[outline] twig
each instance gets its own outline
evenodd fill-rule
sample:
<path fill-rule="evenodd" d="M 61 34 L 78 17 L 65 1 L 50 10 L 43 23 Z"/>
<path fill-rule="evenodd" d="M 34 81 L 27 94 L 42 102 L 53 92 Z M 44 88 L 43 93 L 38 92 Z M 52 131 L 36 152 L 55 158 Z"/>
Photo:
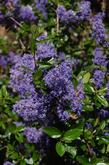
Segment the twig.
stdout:
<path fill-rule="evenodd" d="M 59 31 L 59 17 L 57 13 L 55 14 L 57 14 L 56 23 L 57 24 L 56 27 L 57 31 L 56 29 L 58 35 Z"/>
<path fill-rule="evenodd" d="M 19 39 L 19 41 L 23 50 L 25 50 L 26 49 L 21 39 Z"/>
<path fill-rule="evenodd" d="M 57 14 L 57 35 L 59 32 L 59 18 Z"/>
<path fill-rule="evenodd" d="M 20 23 L 12 17 L 9 18 L 16 23 L 19 27 L 22 27 L 21 23 Z"/>

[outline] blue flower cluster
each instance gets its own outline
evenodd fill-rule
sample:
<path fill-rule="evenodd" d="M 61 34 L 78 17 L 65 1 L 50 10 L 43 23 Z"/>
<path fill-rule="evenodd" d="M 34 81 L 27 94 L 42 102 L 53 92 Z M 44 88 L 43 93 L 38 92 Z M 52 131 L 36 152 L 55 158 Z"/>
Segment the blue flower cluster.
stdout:
<path fill-rule="evenodd" d="M 92 37 L 97 41 L 95 42 L 99 45 L 100 44 L 101 45 L 108 46 L 108 43 L 106 42 L 107 34 L 106 36 L 106 31 L 103 23 L 104 13 L 98 13 L 97 15 L 93 16 L 91 20 L 92 26 Z"/>
<path fill-rule="evenodd" d="M 109 111 L 107 110 L 101 109 L 100 112 L 100 117 L 103 119 L 109 117 Z"/>
<path fill-rule="evenodd" d="M 13 5 L 15 7 L 19 2 L 19 0 L 5 0 L 7 6 Z"/>
<path fill-rule="evenodd" d="M 42 136 L 43 138 L 43 133 L 42 129 L 38 129 L 31 127 L 27 127 L 24 132 L 24 134 L 26 137 L 29 143 L 33 143 L 38 144 L 41 140 Z"/>
<path fill-rule="evenodd" d="M 69 10 L 67 11 L 64 6 L 60 6 L 56 9 L 58 10 L 56 11 L 58 16 L 60 20 L 61 21 L 67 23 L 77 22 L 77 18 L 74 11 L 73 10 Z"/>
<path fill-rule="evenodd" d="M 95 70 L 94 73 L 93 78 L 95 86 L 98 88 L 102 87 L 104 80 L 105 76 L 105 72 L 100 70 Z"/>
<path fill-rule="evenodd" d="M 54 123 L 57 119 L 62 122 L 64 122 L 68 121 L 71 117 L 72 113 L 74 113 L 78 115 L 79 116 L 81 114 L 84 96 L 84 92 L 83 87 L 81 81 L 75 89 L 72 82 L 72 70 L 74 63 L 73 61 L 64 59 L 61 63 L 56 62 L 56 63 L 52 68 L 48 70 L 44 70 L 43 80 L 47 89 L 47 94 L 41 89 L 38 90 L 34 85 L 34 74 L 40 66 L 40 64 L 36 66 L 35 65 L 38 61 L 42 61 L 43 59 L 58 58 L 57 53 L 55 49 L 53 44 L 48 42 L 46 43 L 38 44 L 37 47 L 37 52 L 35 58 L 31 55 L 29 54 L 25 54 L 22 56 L 16 56 L 14 60 L 14 64 L 11 70 L 10 71 L 10 87 L 12 88 L 14 92 L 18 92 L 20 97 L 19 96 L 20 100 L 13 106 L 13 111 L 18 114 L 18 116 L 22 118 L 25 124 L 27 123 L 31 124 L 35 122 L 38 122 L 45 126 L 49 125 L 49 123 Z M 24 133 L 27 138 L 28 142 L 30 142 L 37 143 L 39 140 L 41 135 L 40 131 L 36 129 L 31 127 L 32 128 L 27 128 Z"/>
<path fill-rule="evenodd" d="M 29 6 L 22 6 L 20 9 L 20 18 L 24 21 L 31 21 L 29 22 L 34 21 L 38 18 L 34 15 L 34 13 L 31 6 L 27 5 Z"/>
<path fill-rule="evenodd" d="M 66 10 L 64 6 L 59 6 L 57 9 L 57 14 L 60 20 L 61 21 L 67 23 L 75 23 L 79 22 L 78 23 L 82 21 L 89 20 L 91 16 L 91 3 L 88 1 L 82 1 L 82 2 L 78 4 L 78 11 L 77 13 L 70 9 L 71 10 Z"/>
<path fill-rule="evenodd" d="M 45 43 L 41 44 L 38 44 L 37 47 L 37 57 L 36 55 L 37 60 L 42 60 L 48 58 L 53 58 L 51 57 L 55 58 L 57 56 L 56 51 L 53 44 L 48 42 Z"/>
<path fill-rule="evenodd" d="M 0 10 L 0 21 L 1 25 L 3 21 L 4 23 L 4 16 Z"/>
<path fill-rule="evenodd" d="M 12 52 L 10 52 L 6 55 L 0 54 L 0 67 L 4 69 L 6 68 L 8 64 L 12 65 L 13 63 L 14 57 L 14 53 Z"/>
<path fill-rule="evenodd" d="M 32 75 L 35 67 L 35 64 L 33 56 L 28 54 L 26 54 L 22 57 L 18 56 L 15 57 L 14 62 L 15 64 L 10 71 L 10 86 L 14 91 L 19 92 L 20 97 L 23 97 L 24 98 L 35 94 L 35 88 L 34 88 Z"/>
<path fill-rule="evenodd" d="M 103 67 L 101 66 L 106 67 L 107 67 L 108 61 L 106 56 L 105 56 L 103 51 L 102 48 L 97 48 L 99 47 L 95 48 L 94 53 L 93 51 L 94 58 L 93 59 L 93 63 L 100 67 Z M 106 74 L 105 69 L 104 71 L 100 68 L 101 69 L 96 69 L 94 72 L 93 79 L 95 86 L 98 88 L 102 87 L 102 85 L 103 85 Z"/>
<path fill-rule="evenodd" d="M 89 20 L 91 16 L 91 3 L 88 1 L 83 1 L 79 3 L 78 8 L 79 12 L 77 13 L 78 19 L 83 20 Z"/>
<path fill-rule="evenodd" d="M 47 14 L 46 6 L 48 2 L 48 0 L 35 0 L 37 9 L 42 13 L 45 18 L 47 18 L 48 15 Z"/>
<path fill-rule="evenodd" d="M 14 164 L 8 161 L 7 161 L 2 165 L 14 165 Z"/>
<path fill-rule="evenodd" d="M 24 121 L 30 122 L 35 121 L 44 119 L 46 116 L 46 110 L 44 104 L 45 100 L 41 98 L 37 97 L 32 97 L 34 98 L 23 99 L 16 103 L 13 107 L 13 111 L 17 113 L 18 115 L 24 119 Z"/>
<path fill-rule="evenodd" d="M 59 116 L 64 117 L 64 119 L 66 114 L 66 120 L 68 117 L 68 112 L 65 111 L 65 112 L 60 115 L 60 112 L 62 112 L 62 108 L 63 110 L 66 104 L 67 106 L 67 102 L 70 102 L 70 106 L 73 112 L 77 113 L 79 116 L 82 109 L 81 99 L 82 101 L 84 97 L 84 95 L 83 88 L 77 87 L 77 90 L 75 90 L 73 85 L 71 81 L 72 75 L 72 66 L 71 62 L 67 61 L 63 62 L 62 63 L 60 66 L 56 67 L 49 71 L 45 77 L 44 78 L 45 82 L 47 86 L 51 91 L 52 96 L 58 98 L 59 102 L 58 108 L 57 108 Z M 59 109 L 60 106 L 60 110 Z"/>
<path fill-rule="evenodd" d="M 93 53 L 94 56 L 93 63 L 97 65 L 106 67 L 108 62 L 107 59 L 107 57 L 103 54 L 103 50 L 100 48 L 96 48 Z"/>
<path fill-rule="evenodd" d="M 4 24 L 6 23 L 6 19 L 10 20 L 9 21 L 9 24 L 11 28 L 14 27 L 15 29 L 17 24 L 19 26 L 21 22 L 30 23 L 38 21 L 38 20 L 40 16 L 37 12 L 37 16 L 36 17 L 36 13 L 33 11 L 37 9 L 40 13 L 42 13 L 45 18 L 47 19 L 47 13 L 46 6 L 48 2 L 48 0 L 35 0 L 31 3 L 33 4 L 22 5 L 22 2 L 19 0 L 5 0 L 2 2 L 0 2 L 0 7 L 1 9 L 4 5 L 6 8 L 7 12 L 2 12 L 0 9 L 0 20 L 1 24 L 5 25 Z"/>
<path fill-rule="evenodd" d="M 7 61 L 5 57 L 6 56 L 0 55 L 0 67 L 5 68 L 6 68 L 7 64 Z"/>

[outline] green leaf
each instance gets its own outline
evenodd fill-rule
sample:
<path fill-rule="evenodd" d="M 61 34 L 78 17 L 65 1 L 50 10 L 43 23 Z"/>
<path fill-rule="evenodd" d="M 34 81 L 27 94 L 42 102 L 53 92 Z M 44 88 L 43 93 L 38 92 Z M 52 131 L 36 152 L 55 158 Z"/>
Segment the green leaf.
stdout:
<path fill-rule="evenodd" d="M 61 158 L 65 153 L 65 146 L 60 142 L 59 141 L 56 145 L 56 151 Z"/>
<path fill-rule="evenodd" d="M 74 147 L 66 145 L 65 150 L 66 152 L 70 153 L 73 157 L 74 158 L 75 157 L 77 153 L 77 149 Z"/>
<path fill-rule="evenodd" d="M 16 131 L 16 125 L 12 124 L 8 127 L 8 131 L 11 133 L 15 133 Z"/>
<path fill-rule="evenodd" d="M 105 95 L 105 94 L 107 90 L 106 86 L 105 88 L 103 88 L 97 91 L 99 94 L 100 95 Z"/>
<path fill-rule="evenodd" d="M 95 165 L 108 165 L 105 163 L 98 163 Z"/>
<path fill-rule="evenodd" d="M 71 141 L 76 139 L 79 138 L 82 132 L 82 129 L 76 128 L 75 129 L 71 129 L 66 132 L 65 133 L 63 137 L 63 140 L 66 141 Z"/>
<path fill-rule="evenodd" d="M 34 165 L 32 164 L 34 163 L 32 158 L 28 159 L 25 159 L 25 162 L 30 165 Z"/>
<path fill-rule="evenodd" d="M 109 105 L 105 97 L 104 99 L 104 96 L 101 96 L 97 95 L 97 99 L 101 105 L 105 106 L 103 107 L 108 107 Z"/>
<path fill-rule="evenodd" d="M 87 158 L 84 156 L 78 156 L 77 159 L 79 162 L 80 163 L 82 164 L 80 165 L 89 165 L 89 163 L 88 158 Z"/>
<path fill-rule="evenodd" d="M 83 76 L 83 83 L 88 83 L 90 79 L 91 75 L 89 72 L 87 73 Z"/>
<path fill-rule="evenodd" d="M 101 131 L 102 129 L 103 131 L 106 126 L 106 122 L 104 120 L 103 122 L 101 122 L 100 127 Z"/>
<path fill-rule="evenodd" d="M 109 140 L 105 138 L 101 138 L 101 143 L 107 144 L 108 145 L 109 144 Z"/>
<path fill-rule="evenodd" d="M 87 94 L 92 93 L 90 94 L 94 93 L 95 93 L 95 92 L 94 88 L 90 85 L 89 84 L 85 84 L 85 92 L 89 93 Z"/>
<path fill-rule="evenodd" d="M 22 143 L 23 143 L 24 138 L 22 134 L 19 133 L 18 132 L 15 136 L 18 141 Z"/>
<path fill-rule="evenodd" d="M 58 129 L 54 127 L 47 127 L 42 130 L 48 135 L 53 138 L 59 138 L 61 135 L 61 131 Z"/>
<path fill-rule="evenodd" d="M 5 85 L 3 85 L 1 89 L 0 94 L 2 97 L 9 98 L 9 94 L 8 93 Z"/>
<path fill-rule="evenodd" d="M 40 69 L 50 69 L 51 68 L 51 64 L 47 63 L 48 64 L 44 64 L 40 66 Z"/>
<path fill-rule="evenodd" d="M 42 74 L 42 70 L 40 69 L 38 69 L 37 72 L 35 72 L 33 76 L 35 81 L 39 80 L 41 78 Z"/>
<path fill-rule="evenodd" d="M 55 60 L 52 58 L 47 62 L 52 65 L 55 63 Z"/>
<path fill-rule="evenodd" d="M 89 105 L 85 105 L 84 108 L 85 111 L 93 111 L 94 110 L 93 106 Z"/>
<path fill-rule="evenodd" d="M 26 165 L 26 162 L 23 161 L 25 160 L 21 160 L 20 163 L 20 165 Z"/>

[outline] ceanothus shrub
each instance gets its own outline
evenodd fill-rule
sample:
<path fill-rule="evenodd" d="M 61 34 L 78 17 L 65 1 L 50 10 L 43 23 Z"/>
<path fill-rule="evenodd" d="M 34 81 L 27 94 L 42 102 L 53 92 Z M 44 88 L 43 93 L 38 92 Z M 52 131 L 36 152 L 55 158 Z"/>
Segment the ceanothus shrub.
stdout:
<path fill-rule="evenodd" d="M 1 70 L 0 75 L 0 88 L 1 120 L 0 125 L 2 130 L 0 137 L 2 139 L 2 143 L 0 147 L 3 157 L 2 164 L 7 165 L 24 165 L 28 164 L 39 165 L 59 164 L 72 165 L 99 165 L 100 163 L 105 165 L 109 163 L 108 153 L 109 155 L 109 78 L 108 67 L 109 61 L 108 56 L 109 52 L 108 27 L 108 23 L 105 18 L 105 10 L 99 1 L 102 11 L 94 10 L 93 2 L 88 0 L 74 1 L 69 0 L 64 2 L 61 0 L 39 0 L 30 1 L 22 0 L 7 0 L 0 3 L 0 22 L 2 26 L 9 29 L 9 34 L 12 33 L 14 37 L 13 40 L 14 45 L 10 48 L 11 41 L 2 38 L 1 41 L 2 49 L 1 47 L 0 66 Z"/>

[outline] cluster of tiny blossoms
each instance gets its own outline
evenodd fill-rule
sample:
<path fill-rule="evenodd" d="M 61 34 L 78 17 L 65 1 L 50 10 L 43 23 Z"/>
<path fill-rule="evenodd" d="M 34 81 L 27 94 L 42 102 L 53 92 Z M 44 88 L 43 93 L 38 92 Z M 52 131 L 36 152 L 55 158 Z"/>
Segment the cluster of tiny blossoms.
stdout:
<path fill-rule="evenodd" d="M 98 13 L 97 15 L 93 16 L 91 21 L 92 25 L 92 30 L 93 34 L 92 37 L 97 41 L 95 42 L 99 45 L 108 46 L 108 43 L 106 42 L 107 36 L 105 28 L 103 23 L 104 13 Z"/>
<path fill-rule="evenodd" d="M 47 71 L 46 68 L 43 72 L 43 78 L 42 78 L 48 91 L 46 95 L 43 90 L 35 88 L 34 84 L 34 80 L 33 76 L 35 72 L 37 72 L 38 68 L 40 68 L 40 64 L 35 67 L 35 63 L 39 61 L 47 60 L 52 58 L 53 59 L 57 61 L 58 57 L 59 58 L 53 45 L 53 44 L 46 42 L 48 43 L 40 44 L 37 47 L 37 54 L 35 58 L 33 56 L 29 54 L 25 54 L 22 56 L 17 56 L 14 61 L 14 64 L 10 72 L 10 86 L 13 90 L 14 92 L 18 92 L 20 97 L 20 99 L 13 107 L 13 111 L 17 113 L 19 117 L 23 119 L 24 123 L 32 123 L 37 122 L 42 123 L 42 126 L 46 125 L 45 124 L 49 126 L 49 123 L 53 122 L 52 124 L 57 120 L 62 121 L 60 122 L 65 122 L 69 120 L 72 113 L 76 113 L 79 117 L 82 111 L 82 107 L 84 96 L 83 88 L 82 86 L 82 82 L 79 83 L 76 89 L 74 87 L 72 83 L 72 74 L 73 62 L 69 60 L 65 60 L 60 63 L 55 64 L 52 68 Z M 30 128 L 28 127 L 24 133 L 25 136 L 27 136 L 27 140 L 32 143 L 37 142 L 40 136 L 37 134 L 40 134 L 41 130 L 39 131 L 35 130 L 35 128 Z M 32 132 L 32 137 L 30 137 L 30 133 L 28 132 Z M 33 60 L 36 59 L 35 61 Z"/>
<path fill-rule="evenodd" d="M 75 23 L 88 20 L 91 16 L 91 5 L 89 1 L 82 1 L 82 2 L 78 4 L 78 11 L 77 13 L 70 9 L 71 10 L 66 10 L 64 6 L 59 6 L 57 9 L 57 14 L 60 20 L 61 21 L 67 23 Z"/>
<path fill-rule="evenodd" d="M 63 125 L 72 120 L 72 115 L 75 114 L 78 118 L 82 114 L 84 99 L 85 97 L 83 80 L 82 82 L 81 78 L 77 85 L 73 84 L 73 71 L 75 60 L 67 59 L 63 53 L 57 53 L 57 52 L 52 42 L 48 42 L 37 44 L 37 49 L 35 57 L 31 54 L 16 55 L 12 61 L 13 65 L 10 71 L 10 80 L 9 87 L 12 88 L 13 92 L 18 94 L 19 99 L 13 107 L 13 111 L 23 120 L 23 125 L 25 126 L 24 135 L 29 143 L 34 143 L 39 147 L 42 140 L 46 137 L 43 131 L 43 127 L 48 126 L 53 126 L 57 123 L 61 123 Z M 67 10 L 64 6 L 58 6 L 56 12 L 57 16 L 61 24 L 61 21 L 65 25 L 69 23 L 84 23 L 89 21 L 93 35 L 92 35 L 96 42 L 98 47 L 94 51 L 93 56 L 93 64 L 97 66 L 97 69 L 94 70 L 93 75 L 92 81 L 96 89 L 99 89 L 103 86 L 106 75 L 106 68 L 108 63 L 107 58 L 104 54 L 103 50 L 98 46 L 107 46 L 106 38 L 107 39 L 105 28 L 103 22 L 103 13 L 99 13 L 93 16 L 91 9 L 91 3 L 88 1 L 82 1 L 78 6 L 78 11 L 74 12 L 71 8 Z M 5 3 L 9 13 L 5 15 L 0 12 L 0 22 L 3 22 L 4 17 L 8 17 L 13 18 L 20 22 L 24 21 L 28 23 L 31 22 L 36 22 L 38 18 L 35 14 L 33 7 L 28 5 L 24 6 L 21 6 L 19 1 L 15 0 L 9 0 Z M 48 0 L 35 0 L 36 7 L 39 12 L 47 19 L 47 8 Z M 102 108 L 99 113 L 100 117 L 104 118 L 109 115 L 108 111 Z M 7 65 L 4 57 L 0 57 L 0 64 L 3 68 Z M 54 63 L 47 68 L 42 67 L 44 62 L 48 64 L 51 59 Z M 36 76 L 38 71 L 41 71 L 41 77 L 38 81 Z M 43 87 L 37 87 L 37 81 L 41 82 Z M 5 162 L 4 165 L 13 165 L 13 163 Z M 109 90 L 109 81 L 106 86 Z M 109 92 L 107 92 L 107 97 L 109 97 Z M 39 38 L 39 39 L 43 40 L 43 37 Z M 12 10 L 9 9 L 13 6 Z M 87 122 L 87 127 L 89 126 Z M 35 127 L 37 124 L 37 128 Z"/>
<path fill-rule="evenodd" d="M 7 161 L 2 165 L 14 165 L 14 164 L 8 161 Z"/>
<path fill-rule="evenodd" d="M 37 9 L 42 13 L 45 18 L 47 18 L 47 11 L 46 6 L 48 2 L 48 0 L 35 0 Z"/>
<path fill-rule="evenodd" d="M 79 9 L 77 10 L 79 10 L 77 14 L 78 18 L 78 19 L 83 20 L 89 20 L 91 16 L 91 3 L 88 1 L 83 1 L 79 3 L 78 7 Z"/>
<path fill-rule="evenodd" d="M 13 62 L 14 57 L 14 53 L 12 52 L 10 52 L 6 55 L 0 54 L 0 67 L 3 69 L 5 69 L 9 63 L 11 65 Z"/>
<path fill-rule="evenodd" d="M 98 66 L 101 67 L 105 67 L 106 68 L 108 63 L 107 58 L 104 54 L 103 50 L 100 48 L 95 48 L 94 52 L 93 55 L 94 53 L 93 63 Z M 102 87 L 105 77 L 106 73 L 104 69 L 103 71 L 100 67 L 100 69 L 96 69 L 94 72 L 93 78 L 95 86 L 98 88 Z"/>
<path fill-rule="evenodd" d="M 20 24 L 22 22 L 28 23 L 35 22 L 35 24 L 38 20 L 38 15 L 36 15 L 35 11 L 37 11 L 42 14 L 45 19 L 47 19 L 47 14 L 46 5 L 48 4 L 48 0 L 33 0 L 32 4 L 22 5 L 22 4 L 21 0 L 5 0 L 2 2 L 0 2 L 0 9 L 2 9 L 2 7 L 6 7 L 5 8 L 7 12 L 5 13 L 1 11 L 3 10 L 0 10 L 0 21 L 2 25 L 7 24 L 6 20 L 9 20 L 9 25 L 7 26 L 11 26 L 10 25 L 15 28 L 16 28 L 16 25 Z"/>
<path fill-rule="evenodd" d="M 83 23 L 85 21 L 89 22 L 90 25 L 91 23 L 92 34 L 92 38 L 96 40 L 97 45 L 101 45 L 105 47 L 109 47 L 107 46 L 109 45 L 107 40 L 108 36 L 106 33 L 106 30 L 104 25 L 103 20 L 105 16 L 106 15 L 102 12 L 98 13 L 94 15 L 92 14 L 91 7 L 91 3 L 88 1 L 83 1 L 78 4 L 78 11 L 76 12 L 72 10 L 73 9 L 68 10 L 63 6 L 59 6 L 57 9 L 57 15 L 59 18 L 60 22 L 64 22 L 66 24 L 70 23 L 77 24 Z"/>
<path fill-rule="evenodd" d="M 94 64 L 98 67 L 100 68 L 94 70 L 93 79 L 95 87 L 99 89 L 102 88 L 103 85 L 105 80 L 106 74 L 106 70 L 102 70 L 102 67 L 106 68 L 105 69 L 107 68 L 108 60 L 105 54 L 104 53 L 103 49 L 99 47 L 95 48 L 95 49 L 93 53 L 94 58 L 93 59 L 93 64 Z M 99 115 L 101 119 L 103 119 L 109 116 L 109 112 L 107 110 L 103 109 L 102 108 L 99 112 Z M 108 84 L 107 87 L 107 92 L 109 88 L 108 89 Z M 107 95 L 108 97 L 108 94 Z"/>

